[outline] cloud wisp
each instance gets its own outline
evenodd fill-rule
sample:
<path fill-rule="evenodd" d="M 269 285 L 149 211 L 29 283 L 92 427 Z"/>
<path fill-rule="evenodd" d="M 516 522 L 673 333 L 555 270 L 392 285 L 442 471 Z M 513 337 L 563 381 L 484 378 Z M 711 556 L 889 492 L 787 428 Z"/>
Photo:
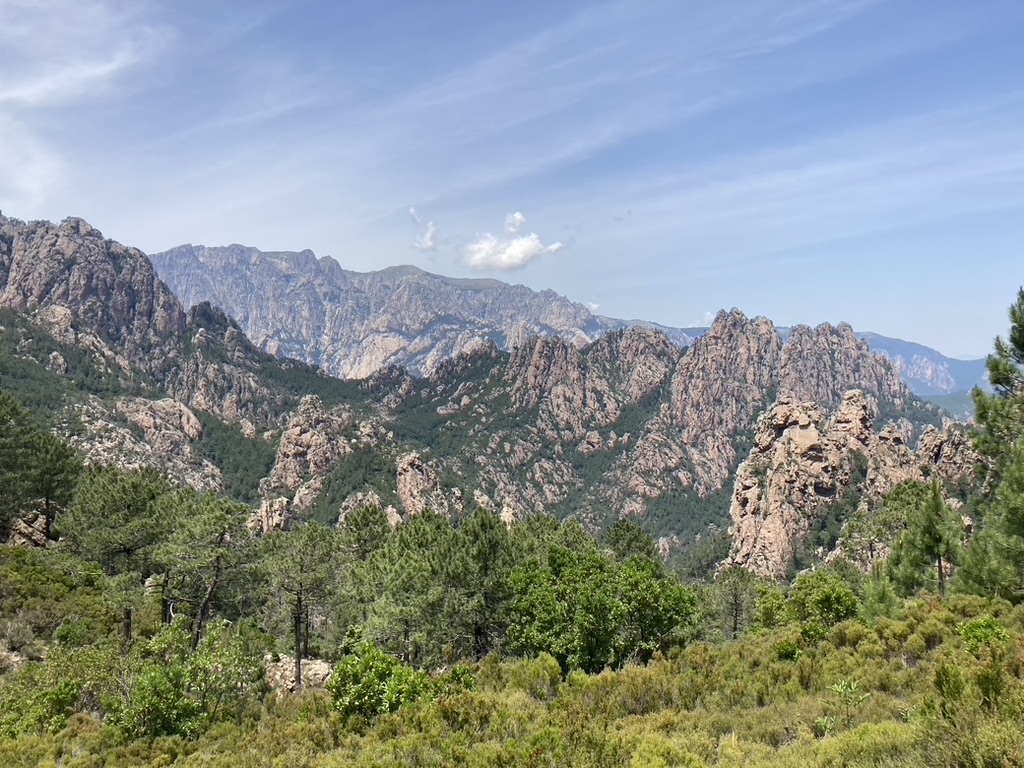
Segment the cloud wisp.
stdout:
<path fill-rule="evenodd" d="M 425 229 L 418 235 L 413 243 L 413 247 L 422 252 L 436 252 L 438 245 L 438 238 L 437 227 L 433 221 L 429 221 L 426 225 Z"/>
<path fill-rule="evenodd" d="M 485 232 L 464 247 L 462 263 L 469 268 L 480 270 L 513 271 L 522 269 L 543 256 L 554 254 L 562 250 L 564 246 L 560 241 L 545 245 L 536 233 L 521 234 L 526 225 L 526 218 L 521 212 L 517 211 L 506 215 L 504 231 L 500 236 Z"/>
<path fill-rule="evenodd" d="M 418 229 L 418 233 L 412 245 L 413 248 L 424 253 L 432 253 L 437 251 L 438 245 L 438 232 L 437 227 L 434 221 L 428 221 L 424 224 L 421 216 L 415 207 L 410 207 L 408 212 L 411 219 Z"/>
<path fill-rule="evenodd" d="M 68 104 L 86 99 L 108 87 L 115 78 L 130 68 L 159 53 L 169 33 L 166 29 L 143 21 L 128 6 L 100 0 L 43 0 L 32 3 L 0 3 L 0 103 L 28 107 Z"/>

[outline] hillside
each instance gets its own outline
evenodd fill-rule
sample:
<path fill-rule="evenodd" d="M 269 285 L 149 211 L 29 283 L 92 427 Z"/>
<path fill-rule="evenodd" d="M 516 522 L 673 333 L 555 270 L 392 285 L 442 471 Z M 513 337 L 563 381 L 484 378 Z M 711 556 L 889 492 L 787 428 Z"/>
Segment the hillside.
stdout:
<path fill-rule="evenodd" d="M 61 415 L 49 418 L 92 460 L 126 466 L 157 466 L 196 488 L 222 488 L 258 508 L 257 519 L 271 527 L 309 516 L 329 523 L 360 504 L 378 503 L 398 520 L 430 508 L 457 521 L 482 505 L 512 522 L 545 512 L 578 519 L 596 533 L 627 516 L 659 538 L 665 554 L 680 553 L 711 537 L 718 558 L 724 557 L 734 472 L 750 451 L 759 415 L 781 397 L 815 404 L 828 414 L 852 388 L 863 391 L 873 407 L 869 432 L 899 417 L 902 437 L 912 447 L 923 424 L 938 424 L 938 412 L 918 402 L 885 360 L 874 356 L 847 325 L 777 329 L 766 319 L 722 312 L 709 330 L 684 349 L 655 329 L 635 327 L 597 334 L 595 341 L 540 335 L 522 337 L 510 352 L 479 338 L 463 355 L 438 357 L 429 376 L 420 379 L 400 367 L 382 368 L 365 381 L 345 383 L 259 350 L 223 312 L 203 302 L 186 313 L 141 253 L 108 240 L 79 219 L 57 225 L 6 220 L 2 305 L 15 313 L 7 330 L 10 375 L 45 380 Z M 424 302 L 439 279 L 456 294 L 504 295 L 508 287 L 489 281 L 447 281 L 415 270 L 363 276 L 363 286 L 412 279 L 402 303 Z M 332 280 L 351 279 L 334 262 L 304 258 Z M 242 249 L 234 257 L 281 265 L 294 260 Z M 20 390 L 31 402 L 34 385 Z"/>

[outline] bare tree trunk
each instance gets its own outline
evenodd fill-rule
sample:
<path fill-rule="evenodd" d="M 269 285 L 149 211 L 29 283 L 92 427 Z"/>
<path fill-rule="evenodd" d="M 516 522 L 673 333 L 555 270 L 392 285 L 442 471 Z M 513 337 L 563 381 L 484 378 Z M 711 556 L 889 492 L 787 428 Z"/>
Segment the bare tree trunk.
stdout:
<path fill-rule="evenodd" d="M 218 556 L 215 561 L 215 568 L 213 576 L 195 617 L 194 628 L 191 649 L 194 652 L 197 648 L 201 640 L 202 632 L 212 604 L 212 599 L 218 586 L 221 575 L 222 558 Z"/>
<path fill-rule="evenodd" d="M 123 619 L 123 634 L 126 645 L 130 646 L 133 641 L 134 632 L 133 623 L 133 609 L 130 605 L 124 608 Z"/>
<path fill-rule="evenodd" d="M 302 668 L 301 664 L 302 660 L 302 630 L 304 610 L 303 592 L 299 591 L 296 596 L 296 602 L 294 616 L 295 665 L 295 682 L 294 689 L 297 693 L 302 687 Z"/>

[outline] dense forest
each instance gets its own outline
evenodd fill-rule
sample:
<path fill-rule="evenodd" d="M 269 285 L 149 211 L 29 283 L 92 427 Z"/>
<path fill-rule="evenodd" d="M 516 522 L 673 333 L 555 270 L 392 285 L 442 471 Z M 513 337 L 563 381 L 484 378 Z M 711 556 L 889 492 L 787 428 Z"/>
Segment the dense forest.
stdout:
<path fill-rule="evenodd" d="M 5 536 L 28 506 L 51 523 L 56 539 L 47 548 L 0 547 L 0 764 L 7 766 L 453 766 L 983 766 L 1024 764 L 1024 312 L 1024 289 L 1010 311 L 1011 331 L 988 360 L 993 393 L 976 391 L 978 483 L 959 509 L 939 481 L 899 485 L 866 524 L 891 553 L 866 576 L 844 561 L 812 562 L 788 584 L 764 583 L 745 571 L 665 565 L 648 533 L 624 519 L 597 541 L 577 522 L 540 515 L 510 527 L 485 508 L 454 522 L 427 512 L 392 528 L 380 508 L 355 510 L 334 527 L 310 519 L 285 531 L 256 536 L 247 525 L 251 508 L 226 497 L 179 488 L 158 473 L 87 465 L 11 392 L 0 393 L 0 532 Z"/>

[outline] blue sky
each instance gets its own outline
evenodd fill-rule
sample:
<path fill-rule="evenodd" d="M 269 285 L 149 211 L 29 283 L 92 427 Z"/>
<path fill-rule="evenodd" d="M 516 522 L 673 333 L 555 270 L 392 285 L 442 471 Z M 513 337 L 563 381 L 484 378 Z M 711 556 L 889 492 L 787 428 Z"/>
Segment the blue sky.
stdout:
<path fill-rule="evenodd" d="M 686 327 L 730 306 L 784 325 L 846 320 L 855 327 L 924 343 L 954 355 L 984 355 L 1007 326 L 1006 311 L 1024 277 L 1024 4 L 1017 0 L 749 0 L 645 2 L 269 2 L 265 0 L 0 0 L 0 210 L 22 219 L 82 216 L 114 238 L 154 253 L 184 242 L 217 245 L 238 242 L 270 250 L 312 249 L 358 271 L 407 262 L 446 275 L 485 275 L 557 291 L 611 315 Z"/>

